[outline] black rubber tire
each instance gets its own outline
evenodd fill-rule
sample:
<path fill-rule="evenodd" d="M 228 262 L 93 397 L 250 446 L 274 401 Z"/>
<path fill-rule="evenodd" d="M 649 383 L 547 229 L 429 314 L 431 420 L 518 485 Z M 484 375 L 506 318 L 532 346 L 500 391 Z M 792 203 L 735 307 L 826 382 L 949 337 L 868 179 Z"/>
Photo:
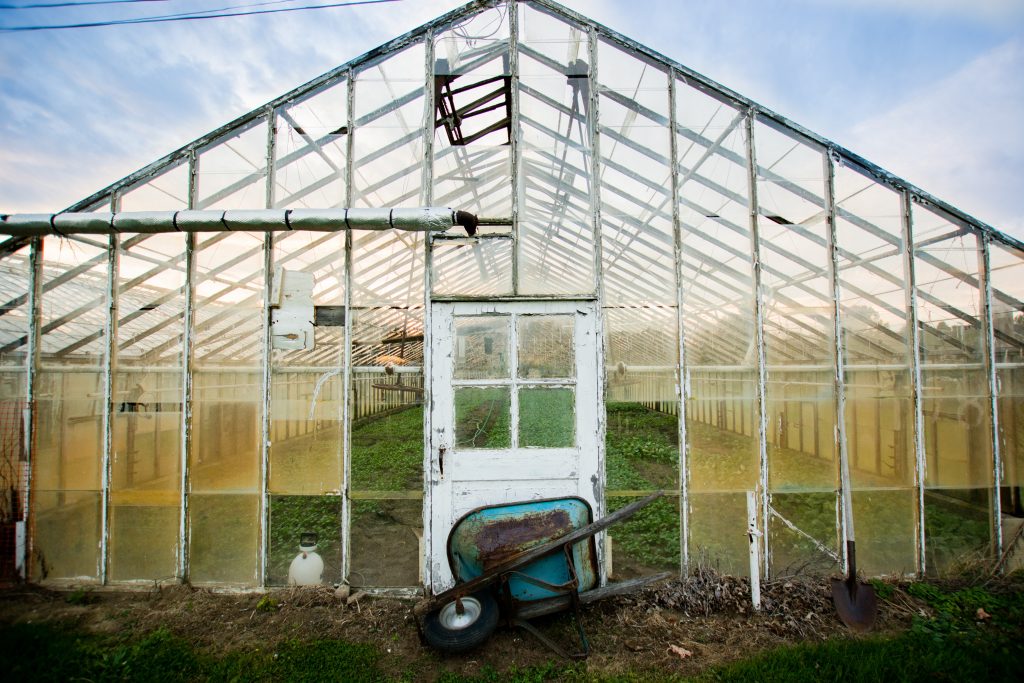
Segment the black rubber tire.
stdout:
<path fill-rule="evenodd" d="M 454 600 L 428 615 L 424 620 L 423 635 L 428 644 L 437 649 L 449 653 L 459 653 L 471 650 L 483 644 L 496 629 L 499 618 L 499 609 L 496 601 L 489 591 L 481 591 L 462 598 L 464 611 L 463 615 L 457 614 Z"/>

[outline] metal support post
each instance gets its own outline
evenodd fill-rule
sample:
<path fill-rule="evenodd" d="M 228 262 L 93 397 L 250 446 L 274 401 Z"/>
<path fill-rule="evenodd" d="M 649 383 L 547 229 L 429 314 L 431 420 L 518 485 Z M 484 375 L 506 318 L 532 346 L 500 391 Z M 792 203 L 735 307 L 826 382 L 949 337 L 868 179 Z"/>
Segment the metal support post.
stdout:
<path fill-rule="evenodd" d="M 760 521 L 763 536 L 762 573 L 769 576 L 770 552 L 768 537 L 769 509 L 768 472 L 769 466 L 767 448 L 768 434 L 767 411 L 767 376 L 764 331 L 763 295 L 761 286 L 762 272 L 759 237 L 757 171 L 756 150 L 754 138 L 755 110 L 750 109 L 745 119 L 749 197 L 749 221 L 751 236 L 751 260 L 753 277 L 754 317 L 757 360 L 757 377 L 756 398 L 758 414 L 759 464 Z"/>

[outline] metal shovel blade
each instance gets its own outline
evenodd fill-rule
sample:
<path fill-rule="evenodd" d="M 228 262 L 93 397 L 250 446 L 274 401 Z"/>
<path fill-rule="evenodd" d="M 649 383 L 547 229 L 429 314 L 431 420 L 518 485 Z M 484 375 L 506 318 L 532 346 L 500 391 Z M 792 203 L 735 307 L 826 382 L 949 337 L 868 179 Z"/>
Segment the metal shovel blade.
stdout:
<path fill-rule="evenodd" d="M 834 604 L 841 620 L 852 630 L 856 632 L 865 632 L 870 630 L 874 624 L 878 611 L 877 597 L 874 588 L 856 578 L 856 562 L 855 545 L 852 540 L 847 542 L 847 547 L 849 563 L 849 571 L 847 579 L 831 578 L 831 591 Z"/>
<path fill-rule="evenodd" d="M 861 581 L 833 578 L 831 582 L 831 589 L 833 601 L 840 618 L 847 627 L 856 632 L 865 632 L 871 629 L 876 619 L 878 610 L 877 597 L 873 587 Z"/>

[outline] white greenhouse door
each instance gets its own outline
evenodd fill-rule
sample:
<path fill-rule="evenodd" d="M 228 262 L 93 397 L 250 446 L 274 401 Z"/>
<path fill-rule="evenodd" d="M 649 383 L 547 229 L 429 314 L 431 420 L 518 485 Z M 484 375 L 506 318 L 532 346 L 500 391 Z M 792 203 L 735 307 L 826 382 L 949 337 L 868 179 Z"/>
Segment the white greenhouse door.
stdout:
<path fill-rule="evenodd" d="M 485 505 L 574 495 L 589 501 L 597 517 L 601 512 L 603 445 L 599 431 L 602 402 L 599 378 L 599 323 L 594 301 L 517 301 L 513 302 L 434 302 L 431 310 L 429 362 L 429 501 L 428 578 L 435 594 L 454 585 L 445 548 L 454 521 L 472 509 Z"/>

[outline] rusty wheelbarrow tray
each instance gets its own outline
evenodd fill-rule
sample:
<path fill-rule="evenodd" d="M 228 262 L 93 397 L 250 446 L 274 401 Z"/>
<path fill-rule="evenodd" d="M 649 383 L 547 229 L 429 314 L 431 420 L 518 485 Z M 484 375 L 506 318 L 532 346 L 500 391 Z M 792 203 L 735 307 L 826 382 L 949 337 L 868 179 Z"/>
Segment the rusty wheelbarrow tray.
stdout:
<path fill-rule="evenodd" d="M 465 514 L 453 527 L 448 540 L 449 563 L 457 584 L 451 589 L 417 604 L 414 610 L 423 638 L 430 644 L 447 652 L 462 652 L 484 643 L 498 624 L 499 605 L 507 622 L 524 628 L 556 652 L 570 658 L 584 658 L 590 649 L 578 615 L 580 606 L 608 596 L 624 594 L 671 576 L 669 572 L 597 587 L 599 577 L 594 536 L 614 524 L 627 519 L 662 495 L 660 491 L 593 522 L 590 504 L 579 498 L 562 498 L 482 507 Z M 530 625 L 528 619 L 572 608 L 580 640 L 580 650 L 569 654 Z"/>

